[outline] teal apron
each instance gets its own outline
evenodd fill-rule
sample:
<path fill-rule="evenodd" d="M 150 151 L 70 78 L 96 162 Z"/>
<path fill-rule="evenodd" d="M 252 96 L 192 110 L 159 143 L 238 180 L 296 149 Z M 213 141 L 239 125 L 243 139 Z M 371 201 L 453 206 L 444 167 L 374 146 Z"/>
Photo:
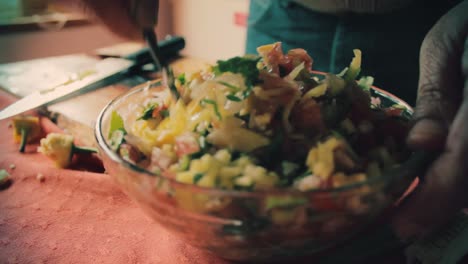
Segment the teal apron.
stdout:
<path fill-rule="evenodd" d="M 362 75 L 372 75 L 375 79 L 375 85 L 395 94 L 411 104 L 415 103 L 419 70 L 419 49 L 425 35 L 440 17 L 459 1 L 441 0 L 416 0 L 409 7 L 387 14 L 368 14 L 364 15 L 352 14 L 333 15 L 315 12 L 288 0 L 251 0 L 248 27 L 246 53 L 255 54 L 258 46 L 275 42 L 282 41 L 284 51 L 293 48 L 305 48 L 314 60 L 313 69 L 320 71 L 338 73 L 349 64 L 353 56 L 353 49 L 357 48 L 362 50 L 363 55 L 362 68 Z"/>

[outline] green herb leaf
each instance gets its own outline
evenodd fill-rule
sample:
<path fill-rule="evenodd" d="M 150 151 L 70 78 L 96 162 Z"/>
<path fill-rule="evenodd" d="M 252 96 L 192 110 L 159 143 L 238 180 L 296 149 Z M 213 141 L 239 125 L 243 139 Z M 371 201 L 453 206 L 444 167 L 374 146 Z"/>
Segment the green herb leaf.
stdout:
<path fill-rule="evenodd" d="M 152 114 L 156 107 L 158 107 L 158 104 L 156 103 L 152 103 L 154 104 L 149 104 L 143 111 L 142 117 L 141 115 L 137 120 L 147 120 L 151 118 L 152 118 Z"/>
<path fill-rule="evenodd" d="M 208 104 L 212 105 L 216 115 L 220 121 L 222 118 L 222 117 L 219 111 L 217 103 L 213 100 L 207 99 L 202 99 L 200 102 L 200 103 L 203 107 L 203 104 Z"/>
<path fill-rule="evenodd" d="M 223 85 L 227 87 L 234 93 L 236 93 L 241 90 L 240 88 L 231 84 L 227 82 L 221 81 L 217 81 L 218 83 Z"/>
<path fill-rule="evenodd" d="M 198 173 L 194 175 L 193 179 L 193 183 L 195 184 L 199 182 L 204 176 L 204 174 L 202 173 Z"/>
<path fill-rule="evenodd" d="M 242 99 L 232 94 L 228 94 L 226 97 L 228 100 L 238 102 L 242 101 Z"/>
<path fill-rule="evenodd" d="M 243 56 L 245 57 L 235 57 L 225 61 L 221 60 L 218 61 L 216 66 L 213 69 L 215 74 L 218 75 L 222 73 L 227 72 L 238 73 L 242 75 L 245 79 L 246 86 L 250 88 L 259 82 L 258 75 L 259 75 L 259 71 L 257 67 L 257 63 L 262 58 L 258 57 Z"/>
<path fill-rule="evenodd" d="M 124 124 L 122 117 L 114 110 L 111 115 L 110 126 L 108 137 L 109 138 L 111 137 L 115 130 L 121 130 L 125 131 Z"/>
<path fill-rule="evenodd" d="M 185 73 L 180 74 L 177 78 L 178 81 L 179 79 L 180 84 L 183 85 L 186 83 L 186 78 Z"/>

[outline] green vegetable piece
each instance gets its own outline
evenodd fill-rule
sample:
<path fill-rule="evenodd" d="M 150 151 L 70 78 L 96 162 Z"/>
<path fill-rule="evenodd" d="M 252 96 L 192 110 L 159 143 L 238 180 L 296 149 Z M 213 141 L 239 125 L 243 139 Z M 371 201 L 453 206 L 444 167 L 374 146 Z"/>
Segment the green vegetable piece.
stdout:
<path fill-rule="evenodd" d="M 235 57 L 225 61 L 221 60 L 218 61 L 216 66 L 214 66 L 213 70 L 216 75 L 226 72 L 238 73 L 242 75 L 245 79 L 246 86 L 250 88 L 257 83 L 258 83 L 259 79 L 258 80 L 259 71 L 257 67 L 257 63 L 261 58 L 256 56 L 256 57 L 245 56 L 243 57 Z"/>
<path fill-rule="evenodd" d="M 10 179 L 10 175 L 5 169 L 1 169 L 0 172 L 0 186 L 2 186 L 8 183 Z"/>
<path fill-rule="evenodd" d="M 114 131 L 121 129 L 124 131 L 125 131 L 124 124 L 122 117 L 114 110 L 111 115 L 110 126 L 108 137 L 110 138 L 112 135 Z"/>
<path fill-rule="evenodd" d="M 356 49 L 352 51 L 354 52 L 354 57 L 352 60 L 348 69 L 344 75 L 344 79 L 349 82 L 354 81 L 357 77 L 359 74 L 361 70 L 361 51 L 357 49 Z"/>
<path fill-rule="evenodd" d="M 219 111 L 217 103 L 213 100 L 208 99 L 204 99 L 200 101 L 200 103 L 203 107 L 205 105 L 203 104 L 208 104 L 212 105 L 216 115 L 220 121 L 222 118 L 222 117 Z"/>
<path fill-rule="evenodd" d="M 242 99 L 232 94 L 230 94 L 226 96 L 227 99 L 231 101 L 239 102 L 243 100 Z"/>
<path fill-rule="evenodd" d="M 41 139 L 39 148 L 36 150 L 54 161 L 56 166 L 60 168 L 66 168 L 71 164 L 73 155 L 76 153 L 86 154 L 98 152 L 96 148 L 76 146 L 73 142 L 74 141 L 74 137 L 70 135 L 58 133 L 49 133 L 46 138 Z"/>
<path fill-rule="evenodd" d="M 168 109 L 164 109 L 160 111 L 160 115 L 162 118 L 166 118 L 170 116 L 170 113 Z"/>
<path fill-rule="evenodd" d="M 39 138 L 41 135 L 41 127 L 39 122 L 39 118 L 34 116 L 17 116 L 12 119 L 13 130 L 14 128 L 13 134 L 15 141 L 20 141 L 20 145 L 19 150 L 22 154 L 25 151 L 25 147 L 27 143 Z"/>
<path fill-rule="evenodd" d="M 204 176 L 204 174 L 202 173 L 198 173 L 194 175 L 193 179 L 193 183 L 195 184 L 199 182 Z"/>
<path fill-rule="evenodd" d="M 285 196 L 270 196 L 266 198 L 265 205 L 265 209 L 268 210 L 275 208 L 293 208 L 307 203 L 307 199 L 303 197 Z"/>
<path fill-rule="evenodd" d="M 374 80 L 375 79 L 371 76 L 363 76 L 365 77 L 361 77 L 358 82 L 358 87 L 359 87 L 364 91 L 369 92 L 373 84 Z"/>
<path fill-rule="evenodd" d="M 23 128 L 21 130 L 21 140 L 20 145 L 19 152 L 24 153 L 26 144 L 27 142 L 29 131 L 27 129 Z"/>
<path fill-rule="evenodd" d="M 290 176 L 296 172 L 300 167 L 298 164 L 292 162 L 286 161 L 284 161 L 281 163 L 282 173 L 284 176 Z"/>
<path fill-rule="evenodd" d="M 185 85 L 186 81 L 186 77 L 185 73 L 180 74 L 177 78 L 177 79 L 180 83 L 181 85 Z"/>
<path fill-rule="evenodd" d="M 179 167 L 181 171 L 185 171 L 189 169 L 190 164 L 191 160 L 189 155 L 186 155 L 182 156 L 182 157 L 179 162 Z"/>
<path fill-rule="evenodd" d="M 72 154 L 78 153 L 85 154 L 97 153 L 99 151 L 95 148 L 91 147 L 80 146 L 72 145 Z"/>
<path fill-rule="evenodd" d="M 229 83 L 224 81 L 218 81 L 218 83 L 223 85 L 227 87 L 234 93 L 236 93 L 241 90 L 240 88 Z"/>
<path fill-rule="evenodd" d="M 110 139 L 110 145 L 112 150 L 114 151 L 118 151 L 121 145 L 125 141 L 124 138 L 126 134 L 125 130 L 119 129 L 113 132 Z"/>
<path fill-rule="evenodd" d="M 154 103 L 153 104 L 149 104 L 143 111 L 142 117 L 141 115 L 137 120 L 147 120 L 151 118 L 152 118 L 153 111 L 154 111 L 157 106 L 158 108 L 158 104 Z"/>
<path fill-rule="evenodd" d="M 202 136 L 200 136 L 198 142 L 201 149 L 204 150 L 207 146 L 206 137 Z"/>

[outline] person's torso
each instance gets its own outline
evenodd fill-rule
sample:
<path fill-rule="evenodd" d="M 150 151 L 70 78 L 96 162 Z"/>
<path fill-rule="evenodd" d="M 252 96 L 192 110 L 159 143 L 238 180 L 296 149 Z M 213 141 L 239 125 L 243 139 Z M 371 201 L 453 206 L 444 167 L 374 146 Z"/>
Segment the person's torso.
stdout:
<path fill-rule="evenodd" d="M 390 12 L 402 8 L 411 4 L 412 0 L 291 0 L 297 3 L 312 10 L 321 12 L 326 13 L 344 13 L 348 12 L 359 13 L 383 13 Z"/>

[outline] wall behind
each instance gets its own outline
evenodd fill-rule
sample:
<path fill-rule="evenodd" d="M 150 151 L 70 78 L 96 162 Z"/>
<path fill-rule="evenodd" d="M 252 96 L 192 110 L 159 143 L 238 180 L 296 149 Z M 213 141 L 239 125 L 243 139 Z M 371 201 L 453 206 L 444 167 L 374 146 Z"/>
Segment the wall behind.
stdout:
<path fill-rule="evenodd" d="M 186 47 L 183 52 L 183 54 L 193 57 L 214 61 L 221 59 L 244 54 L 245 50 L 246 34 L 246 21 L 248 10 L 249 0 L 172 0 L 173 16 L 173 33 L 184 36 L 186 40 Z"/>

